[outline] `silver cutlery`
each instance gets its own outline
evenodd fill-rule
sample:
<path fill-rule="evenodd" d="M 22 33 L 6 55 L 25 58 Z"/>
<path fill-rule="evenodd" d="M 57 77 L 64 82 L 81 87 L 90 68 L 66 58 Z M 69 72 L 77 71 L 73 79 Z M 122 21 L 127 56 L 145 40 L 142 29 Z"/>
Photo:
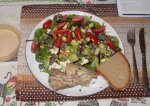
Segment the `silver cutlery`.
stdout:
<path fill-rule="evenodd" d="M 79 0 L 72 0 L 81 6 L 85 9 L 94 14 L 98 16 L 100 16 L 100 14 L 96 11 L 95 10 L 90 8 L 85 5 L 87 4 L 83 4 L 81 0 L 77 1 Z"/>
<path fill-rule="evenodd" d="M 137 83 L 139 82 L 139 78 L 138 73 L 137 64 L 135 55 L 134 46 L 136 41 L 135 34 L 135 28 L 134 27 L 130 27 L 130 29 L 128 31 L 127 35 L 127 39 L 132 48 L 133 56 L 133 72 L 134 78 L 134 82 Z"/>
<path fill-rule="evenodd" d="M 144 28 L 141 28 L 139 34 L 139 40 L 140 46 L 142 57 L 142 69 L 143 67 L 142 74 L 142 78 L 144 90 L 144 93 L 147 94 L 149 89 L 149 84 L 147 72 L 146 58 L 146 48 L 145 41 L 144 32 Z"/>

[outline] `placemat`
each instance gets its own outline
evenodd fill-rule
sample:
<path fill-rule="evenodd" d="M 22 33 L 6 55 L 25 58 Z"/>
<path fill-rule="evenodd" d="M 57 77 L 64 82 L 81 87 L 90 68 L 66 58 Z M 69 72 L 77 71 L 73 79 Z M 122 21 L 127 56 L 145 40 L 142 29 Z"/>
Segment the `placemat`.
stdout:
<path fill-rule="evenodd" d="M 55 93 L 41 85 L 34 77 L 31 73 L 29 68 L 28 67 L 25 56 L 25 52 L 26 40 L 30 34 L 30 33 L 37 23 L 44 18 L 49 15 L 63 11 L 73 10 L 84 11 L 89 12 L 86 10 L 81 6 L 77 4 L 55 4 L 51 5 L 31 5 L 23 6 L 21 14 L 21 24 L 22 36 L 22 40 L 18 55 L 18 79 L 17 83 L 16 96 L 17 100 L 24 101 L 53 101 L 82 100 L 91 99 L 112 98 L 133 97 L 146 97 L 150 96 L 150 92 L 149 91 L 148 95 L 144 95 L 143 91 L 143 87 L 141 81 L 138 85 L 130 84 L 128 88 L 121 92 L 115 91 L 110 88 L 108 88 L 101 92 L 89 96 L 79 97 L 75 97 L 65 96 Z M 148 57 L 150 57 L 150 48 L 149 50 L 150 42 L 150 36 L 147 35 L 150 33 L 150 19 L 142 18 L 123 18 L 119 17 L 118 18 L 116 5 L 112 4 L 94 4 L 90 5 L 91 4 L 87 5 L 86 6 L 93 9 L 99 13 L 101 18 L 105 20 L 116 30 L 120 37 L 124 46 L 125 54 L 132 68 L 132 53 L 130 45 L 127 42 L 127 32 L 129 25 L 134 25 L 136 30 L 136 36 L 137 40 L 136 42 L 135 49 L 137 60 L 138 67 L 139 71 L 142 69 L 141 54 L 139 46 L 138 37 L 139 30 L 142 26 L 143 27 L 145 28 L 147 53 L 147 69 L 150 69 L 150 61 Z M 131 77 L 131 81 L 132 83 L 132 79 Z M 150 72 L 149 75 L 150 77 Z"/>

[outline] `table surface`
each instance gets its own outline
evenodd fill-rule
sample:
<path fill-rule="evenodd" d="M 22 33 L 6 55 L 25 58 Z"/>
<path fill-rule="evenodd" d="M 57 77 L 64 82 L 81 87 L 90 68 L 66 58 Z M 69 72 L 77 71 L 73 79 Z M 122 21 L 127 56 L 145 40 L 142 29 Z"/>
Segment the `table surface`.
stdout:
<path fill-rule="evenodd" d="M 30 102 L 26 102 L 16 101 L 15 98 L 15 89 L 17 70 L 17 61 L 6 62 L 0 63 L 0 69 L 1 72 L 0 77 L 0 91 L 2 87 L 1 86 L 5 84 L 7 85 L 6 86 L 7 91 L 6 92 L 6 97 L 0 96 L 0 105 L 3 104 L 3 100 L 4 102 L 4 106 L 27 106 L 25 105 L 34 106 L 57 106 L 61 105 L 66 106 L 71 106 L 84 105 L 93 106 L 91 105 L 99 106 L 100 104 L 104 106 L 113 105 L 117 106 L 121 105 L 126 106 L 134 106 L 132 105 L 141 106 L 149 106 L 150 104 L 150 98 L 137 98 L 139 99 L 132 98 L 114 99 L 107 99 L 97 100 L 81 101 L 72 102 L 74 101 L 65 102 L 61 101 L 62 102 L 41 102 L 43 103 L 38 102 L 34 103 Z M 46 0 L 43 2 L 42 2 L 38 0 L 37 1 L 36 3 L 35 0 L 22 0 L 25 2 L 18 2 L 18 0 L 12 0 L 12 3 L 11 0 L 0 0 L 0 21 L 4 22 L 8 22 L 14 24 L 19 28 L 20 24 L 20 17 L 21 9 L 23 5 L 32 4 L 36 4 L 57 3 L 60 1 L 63 1 L 59 3 L 69 3 L 69 2 L 63 2 L 66 0 L 56 0 L 57 2 L 53 2 L 53 0 Z M 114 0 L 101 1 L 99 0 L 81 0 L 85 3 L 106 3 L 110 4 L 115 3 L 117 2 Z M 11 71 L 11 78 L 10 78 L 8 83 L 6 84 L 6 83 L 6 79 L 4 79 L 2 78 L 8 74 L 7 78 L 8 76 L 9 78 L 9 73 L 7 73 Z M 4 70 L 6 71 L 1 71 L 2 70 Z M 50 1 L 52 2 L 49 2 Z"/>

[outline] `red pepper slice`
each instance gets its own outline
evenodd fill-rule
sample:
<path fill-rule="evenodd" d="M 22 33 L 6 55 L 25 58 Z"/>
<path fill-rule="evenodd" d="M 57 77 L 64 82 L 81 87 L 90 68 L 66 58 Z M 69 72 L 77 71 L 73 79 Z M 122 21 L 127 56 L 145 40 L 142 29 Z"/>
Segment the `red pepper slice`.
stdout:
<path fill-rule="evenodd" d="M 106 42 L 106 45 L 110 47 L 112 50 L 116 51 L 116 47 L 110 39 L 109 38 Z"/>
<path fill-rule="evenodd" d="M 51 19 L 47 20 L 43 25 L 43 29 L 46 29 L 50 27 L 53 22 Z"/>
<path fill-rule="evenodd" d="M 68 42 L 68 43 L 72 41 L 72 32 L 70 31 L 69 30 L 66 41 Z"/>
<path fill-rule="evenodd" d="M 88 32 L 86 33 L 87 37 L 88 37 L 92 40 L 94 44 L 98 44 L 98 40 L 97 37 L 92 34 L 93 33 Z"/>
<path fill-rule="evenodd" d="M 60 36 L 58 36 L 55 41 L 54 44 L 55 48 L 56 46 L 57 48 L 61 46 L 62 42 L 62 37 Z"/>
<path fill-rule="evenodd" d="M 57 36 L 59 34 L 63 34 L 61 35 L 68 34 L 69 30 L 67 29 L 65 30 L 54 30 L 52 33 Z"/>
<path fill-rule="evenodd" d="M 59 23 L 57 26 L 57 27 L 60 31 L 61 28 L 62 30 L 63 28 L 66 24 L 68 22 L 61 22 L 63 23 Z"/>
<path fill-rule="evenodd" d="M 74 32 L 77 39 L 80 40 L 82 39 L 82 34 L 80 29 L 79 28 L 75 28 Z"/>
<path fill-rule="evenodd" d="M 105 28 L 105 26 L 100 26 L 102 27 L 92 29 L 94 33 L 95 32 L 97 34 L 102 33 L 100 32 L 104 32 Z"/>
<path fill-rule="evenodd" d="M 75 16 L 72 18 L 72 22 L 77 23 L 79 23 L 83 21 L 84 20 L 84 16 Z"/>
<path fill-rule="evenodd" d="M 31 51 L 35 53 L 37 51 L 40 49 L 40 44 L 35 42 L 35 41 L 32 42 Z"/>

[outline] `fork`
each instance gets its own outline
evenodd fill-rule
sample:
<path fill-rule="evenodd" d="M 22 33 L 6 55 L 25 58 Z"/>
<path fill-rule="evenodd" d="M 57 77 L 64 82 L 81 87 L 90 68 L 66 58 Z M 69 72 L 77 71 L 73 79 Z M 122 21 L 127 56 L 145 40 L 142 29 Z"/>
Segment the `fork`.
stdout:
<path fill-rule="evenodd" d="M 127 37 L 128 43 L 131 45 L 133 54 L 133 70 L 134 78 L 134 82 L 137 83 L 139 82 L 139 78 L 138 73 L 137 64 L 135 55 L 134 46 L 136 41 L 135 34 L 135 29 L 136 28 L 132 27 L 128 30 Z"/>
<path fill-rule="evenodd" d="M 73 1 L 80 5 L 81 6 L 85 9 L 94 14 L 98 16 L 100 16 L 100 14 L 94 10 L 88 7 L 84 4 L 83 4 L 81 0 L 72 0 Z M 66 0 L 66 1 L 70 1 L 71 0 Z"/>

